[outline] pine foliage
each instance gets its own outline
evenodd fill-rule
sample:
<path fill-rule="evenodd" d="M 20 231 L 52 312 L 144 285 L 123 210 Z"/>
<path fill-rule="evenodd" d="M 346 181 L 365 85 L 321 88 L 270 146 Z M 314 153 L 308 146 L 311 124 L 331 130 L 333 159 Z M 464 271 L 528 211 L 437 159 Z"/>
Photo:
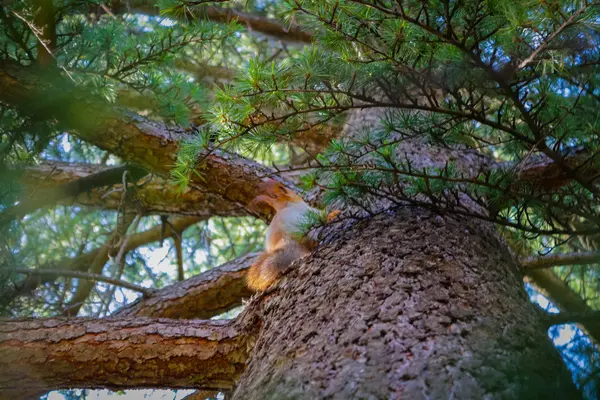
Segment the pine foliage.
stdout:
<path fill-rule="evenodd" d="M 560 241 L 599 233 L 598 182 L 599 107 L 598 70 L 599 53 L 598 4 L 591 1 L 515 2 L 465 1 L 395 2 L 377 1 L 297 1 L 287 1 L 286 18 L 299 20 L 316 35 L 316 44 L 292 57 L 270 62 L 253 59 L 235 83 L 217 91 L 217 101 L 206 118 L 213 124 L 217 148 L 257 151 L 274 143 L 289 142 L 304 131 L 332 122 L 341 114 L 360 109 L 386 108 L 376 128 L 369 132 L 358 132 L 353 138 L 333 142 L 328 150 L 311 163 L 313 169 L 304 182 L 327 187 L 326 201 L 349 205 L 358 203 L 367 211 L 371 200 L 384 197 L 396 204 L 409 202 L 474 216 L 517 230 L 523 238 L 550 237 Z M 466 170 L 450 160 L 428 166 L 416 165 L 402 153 L 402 143 L 411 141 L 453 150 L 459 160 L 479 151 L 495 163 Z M 535 165 L 554 162 L 561 171 L 555 176 L 534 176 Z M 466 203 L 458 193 L 466 193 L 470 199 Z M 206 141 L 198 141 L 198 150 L 206 146 Z M 472 202 L 482 207 L 473 212 Z"/>

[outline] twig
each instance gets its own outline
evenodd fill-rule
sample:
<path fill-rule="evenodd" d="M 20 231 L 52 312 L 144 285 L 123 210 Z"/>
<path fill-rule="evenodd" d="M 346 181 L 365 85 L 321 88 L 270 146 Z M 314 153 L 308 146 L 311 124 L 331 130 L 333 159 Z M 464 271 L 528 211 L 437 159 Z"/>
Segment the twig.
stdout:
<path fill-rule="evenodd" d="M 539 46 L 531 53 L 531 55 L 521 62 L 518 66 L 519 69 L 522 69 L 535 60 L 539 53 L 545 50 L 550 43 L 561 33 L 574 22 L 575 18 L 582 14 L 588 7 L 590 5 L 586 5 L 574 13 L 560 26 Z"/>
<path fill-rule="evenodd" d="M 54 275 L 87 280 L 107 283 L 125 288 L 142 293 L 145 297 L 149 295 L 154 291 L 151 289 L 142 287 L 131 283 L 97 274 L 78 271 L 55 269 L 46 269 L 40 270 L 21 268 L 12 268 L 6 269 L 6 268 L 2 270 L 28 275 Z"/>
<path fill-rule="evenodd" d="M 131 236 L 131 234 L 125 237 L 117 255 L 114 261 L 115 264 L 120 265 L 124 255 L 129 240 Z M 135 234 L 139 225 L 142 215 L 138 214 L 135 218 L 132 224 L 132 234 Z"/>

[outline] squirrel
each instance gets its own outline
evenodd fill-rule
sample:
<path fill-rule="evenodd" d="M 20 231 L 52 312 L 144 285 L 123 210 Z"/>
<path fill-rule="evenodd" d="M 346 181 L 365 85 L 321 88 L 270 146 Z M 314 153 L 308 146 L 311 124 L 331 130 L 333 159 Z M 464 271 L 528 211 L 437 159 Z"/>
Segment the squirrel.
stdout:
<path fill-rule="evenodd" d="M 301 225 L 305 220 L 307 213 L 319 211 L 309 205 L 297 194 L 286 188 L 280 183 L 271 179 L 260 184 L 259 189 L 263 193 L 255 198 L 249 205 L 249 209 L 255 209 L 257 205 L 262 203 L 268 205 L 274 209 L 276 213 L 266 231 L 265 250 L 251 266 L 247 275 L 247 284 L 250 289 L 257 291 L 265 291 L 277 278 L 282 273 L 295 261 L 311 253 L 318 243 L 316 238 L 308 236 L 298 238 L 298 232 Z M 341 211 L 335 210 L 327 214 L 327 222 L 332 221 Z"/>

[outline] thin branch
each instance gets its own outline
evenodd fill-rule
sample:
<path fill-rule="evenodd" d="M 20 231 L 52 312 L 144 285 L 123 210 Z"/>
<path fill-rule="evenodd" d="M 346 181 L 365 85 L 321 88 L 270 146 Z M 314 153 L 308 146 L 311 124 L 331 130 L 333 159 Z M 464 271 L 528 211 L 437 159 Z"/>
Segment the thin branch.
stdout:
<path fill-rule="evenodd" d="M 241 25 L 245 26 L 251 34 L 255 32 L 283 40 L 292 42 L 309 43 L 312 41 L 313 35 L 309 32 L 304 31 L 299 25 L 293 23 L 288 26 L 284 26 L 280 21 L 261 16 L 249 14 L 232 8 L 210 7 L 202 8 L 198 13 L 194 14 L 190 11 L 191 7 L 197 6 L 198 2 L 190 1 L 181 5 L 185 12 L 184 18 L 190 20 L 195 20 L 200 18 L 204 18 L 215 22 L 228 23 L 235 20 Z M 132 12 L 137 12 L 149 15 L 159 15 L 159 9 L 154 6 L 154 2 L 146 0 L 130 2 Z"/>
<path fill-rule="evenodd" d="M 600 323 L 600 311 L 593 311 L 589 312 L 562 312 L 558 314 L 548 314 L 544 316 L 544 321 L 548 326 L 564 324 L 573 323 L 587 324 L 592 323 L 596 324 Z"/>
<path fill-rule="evenodd" d="M 176 252 L 177 268 L 177 280 L 182 282 L 185 278 L 185 273 L 183 263 L 183 258 L 182 239 L 180 234 L 176 234 L 173 238 Z"/>
<path fill-rule="evenodd" d="M 518 66 L 519 69 L 523 69 L 529 64 L 533 62 L 540 53 L 544 51 L 551 42 L 561 33 L 568 27 L 574 23 L 576 18 L 582 14 L 591 4 L 587 4 L 581 8 L 574 13 L 560 26 L 543 42 L 531 53 L 531 55 L 521 62 Z"/>
<path fill-rule="evenodd" d="M 583 265 L 600 264 L 600 252 L 577 252 L 575 253 L 559 254 L 541 257 L 530 257 L 521 261 L 522 268 L 527 270 L 532 269 L 550 268 L 555 266 L 578 265 Z"/>
<path fill-rule="evenodd" d="M 38 286 L 53 281 L 55 277 L 49 276 L 41 277 L 29 277 L 22 282 L 14 285 L 14 288 L 0 291 L 0 306 L 8 304 L 17 297 L 31 294 Z M 98 255 L 106 251 L 104 245 L 89 252 L 73 258 L 67 258 L 60 260 L 55 263 L 49 262 L 43 269 L 49 269 L 59 265 L 66 269 L 74 271 L 83 271 L 88 269 Z M 155 227 L 145 231 L 131 235 L 130 239 L 127 244 L 125 251 L 129 252 L 141 246 L 160 240 L 161 234 L 161 227 Z M 170 237 L 201 220 L 200 218 L 194 217 L 181 217 L 171 219 L 169 225 L 164 233 L 164 237 Z"/>
<path fill-rule="evenodd" d="M 37 269 L 15 268 L 10 268 L 8 271 L 22 274 L 39 276 L 48 275 L 57 277 L 61 276 L 66 277 L 107 283 L 142 293 L 145 297 L 149 295 L 154 291 L 152 289 L 146 288 L 121 280 L 112 278 L 97 274 L 85 272 L 59 269 Z"/>
<path fill-rule="evenodd" d="M 123 241 L 122 245 L 120 247 L 116 257 L 114 261 L 115 264 L 120 265 L 124 262 L 124 255 L 126 251 L 127 245 L 132 235 L 135 234 L 138 228 L 142 216 L 143 215 L 139 214 L 135 216 L 132 226 L 131 234 L 127 235 Z"/>

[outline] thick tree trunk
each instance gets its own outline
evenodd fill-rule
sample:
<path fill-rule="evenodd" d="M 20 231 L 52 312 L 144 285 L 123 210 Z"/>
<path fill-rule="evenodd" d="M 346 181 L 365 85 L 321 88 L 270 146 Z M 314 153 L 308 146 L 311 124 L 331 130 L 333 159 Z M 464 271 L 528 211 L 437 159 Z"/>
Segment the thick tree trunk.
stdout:
<path fill-rule="evenodd" d="M 248 365 L 236 388 L 234 399 L 440 399 L 552 399 L 578 398 L 578 394 L 564 365 L 550 342 L 534 308 L 527 298 L 519 271 L 506 246 L 491 228 L 481 223 L 455 217 L 437 215 L 418 208 L 406 208 L 365 220 L 342 232 L 321 246 L 312 257 L 289 273 L 262 301 L 253 303 L 245 314 L 247 318 L 259 318 L 261 325 Z"/>

